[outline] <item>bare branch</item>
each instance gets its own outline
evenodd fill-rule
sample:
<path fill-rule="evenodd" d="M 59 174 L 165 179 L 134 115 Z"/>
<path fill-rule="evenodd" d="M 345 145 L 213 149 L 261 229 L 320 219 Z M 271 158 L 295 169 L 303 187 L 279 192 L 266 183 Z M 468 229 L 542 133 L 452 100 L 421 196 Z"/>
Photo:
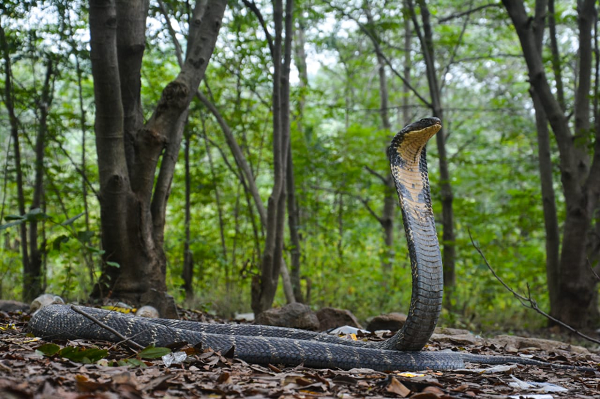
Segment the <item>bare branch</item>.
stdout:
<path fill-rule="evenodd" d="M 330 3 L 328 3 L 329 6 L 339 12 L 344 16 L 350 19 L 356 23 L 359 27 L 369 38 L 373 42 L 375 50 L 378 56 L 382 58 L 389 67 L 392 72 L 402 81 L 404 85 L 410 89 L 420 101 L 429 108 L 432 108 L 431 104 L 413 87 L 405 77 L 396 70 L 392 63 L 389 59 L 380 49 L 380 39 L 373 35 L 367 27 L 356 18 L 349 14 L 344 10 Z"/>
<path fill-rule="evenodd" d="M 381 180 L 384 185 L 388 185 L 388 179 L 376 171 L 365 165 L 364 168 L 371 174 Z"/>
<path fill-rule="evenodd" d="M 441 76 L 442 80 L 440 86 L 440 90 L 443 88 L 446 82 L 446 76 L 451 66 L 454 62 L 459 47 L 461 43 L 469 21 L 470 13 L 467 13 L 465 18 L 463 22 L 462 28 L 457 41 L 452 49 L 452 53 L 450 59 L 448 63 L 443 70 Z M 472 8 L 473 0 L 469 1 L 469 12 Z"/>
<path fill-rule="evenodd" d="M 71 305 L 70 308 L 77 313 L 82 315 L 110 332 L 120 338 L 125 342 L 129 342 L 135 347 L 142 350 L 145 348 L 131 339 L 124 336 L 114 329 L 99 320 L 93 316 L 85 312 L 75 305 Z"/>
<path fill-rule="evenodd" d="M 255 14 L 265 34 L 270 51 L 272 57 L 274 53 L 274 48 L 273 39 L 269 31 L 263 16 L 262 14 L 256 5 L 254 1 L 251 2 L 247 0 L 242 0 L 245 5 Z"/>
<path fill-rule="evenodd" d="M 531 296 L 529 289 L 529 285 L 527 285 L 528 289 L 528 296 L 526 297 L 516 292 L 501 279 L 490 265 L 479 246 L 475 243 L 469 228 L 468 233 L 473 246 L 482 258 L 487 267 L 498 281 L 511 293 L 515 296 L 524 307 L 532 309 L 553 322 L 561 326 L 587 340 L 595 343 L 600 344 L 600 340 L 595 339 L 582 333 L 561 321 L 551 316 L 539 308 L 537 303 Z"/>
<path fill-rule="evenodd" d="M 350 192 L 332 189 L 320 186 L 312 186 L 312 189 L 325 191 L 330 193 L 346 195 L 355 199 L 362 203 L 369 213 L 383 226 L 385 222 L 382 218 L 378 216 L 376 212 L 370 207 L 369 203 L 369 199 L 366 199 L 358 195 L 354 194 Z"/>
<path fill-rule="evenodd" d="M 485 5 L 473 8 L 469 8 L 469 10 L 452 14 L 446 17 L 440 18 L 438 21 L 439 24 L 447 22 L 453 19 L 459 18 L 466 15 L 468 16 L 471 14 L 487 8 L 497 7 L 501 7 L 503 5 L 500 3 L 493 3 Z"/>

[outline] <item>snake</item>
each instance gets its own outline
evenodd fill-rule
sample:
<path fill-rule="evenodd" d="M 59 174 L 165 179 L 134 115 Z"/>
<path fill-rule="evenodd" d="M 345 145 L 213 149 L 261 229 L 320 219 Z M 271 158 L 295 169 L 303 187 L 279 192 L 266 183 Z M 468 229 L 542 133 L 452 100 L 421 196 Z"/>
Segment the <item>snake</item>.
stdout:
<path fill-rule="evenodd" d="M 265 364 L 300 365 L 318 368 L 368 368 L 381 371 L 396 370 L 447 370 L 464 368 L 466 363 L 503 364 L 514 363 L 584 370 L 592 370 L 585 367 L 552 364 L 534 359 L 512 356 L 490 356 L 459 352 L 434 351 L 422 350 L 433 333 L 441 311 L 443 294 L 443 269 L 432 207 L 426 157 L 426 144 L 442 127 L 441 120 L 432 116 L 407 125 L 394 136 L 387 151 L 392 175 L 401 207 L 412 272 L 412 294 L 406 322 L 396 334 L 384 341 L 372 342 L 344 339 L 327 334 L 280 327 L 253 325 L 227 325 L 178 320 L 142 318 L 91 307 L 78 307 L 77 312 L 72 306 L 59 304 L 47 306 L 37 311 L 29 321 L 29 329 L 37 336 L 48 339 L 83 339 L 122 342 L 124 337 L 142 346 L 167 346 L 177 342 L 185 342 L 229 354 L 250 363 Z"/>

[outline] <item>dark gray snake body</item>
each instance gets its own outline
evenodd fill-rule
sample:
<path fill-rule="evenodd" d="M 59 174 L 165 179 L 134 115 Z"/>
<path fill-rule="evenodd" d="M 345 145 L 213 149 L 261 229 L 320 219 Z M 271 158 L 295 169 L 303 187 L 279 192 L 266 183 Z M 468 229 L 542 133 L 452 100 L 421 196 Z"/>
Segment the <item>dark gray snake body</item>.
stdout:
<path fill-rule="evenodd" d="M 405 127 L 394 138 L 388 150 L 392 173 L 401 205 L 409 251 L 413 281 L 411 302 L 406 323 L 398 333 L 386 341 L 367 343 L 360 341 L 343 340 L 333 336 L 297 330 L 260 326 L 222 326 L 183 321 L 142 319 L 92 308 L 82 308 L 88 313 L 139 344 L 162 346 L 182 341 L 194 344 L 200 343 L 214 350 L 225 352 L 233 348 L 236 357 L 252 363 L 297 365 L 302 363 L 309 367 L 368 368 L 379 370 L 392 370 L 455 369 L 464 367 L 464 362 L 498 364 L 510 362 L 541 365 L 546 363 L 524 358 L 483 356 L 454 352 L 431 352 L 421 351 L 433 333 L 441 310 L 443 289 L 441 257 L 431 204 L 425 146 L 428 140 L 442 128 L 438 118 L 426 118 Z M 120 342 L 120 338 L 65 305 L 52 305 L 39 310 L 31 319 L 30 326 L 33 333 L 46 338 L 75 339 L 96 339 Z"/>
<path fill-rule="evenodd" d="M 186 342 L 192 345 L 200 344 L 204 347 L 227 354 L 233 349 L 233 356 L 250 363 L 265 364 L 282 364 L 292 366 L 302 364 L 308 367 L 349 369 L 356 368 L 369 368 L 382 371 L 395 370 L 447 370 L 465 368 L 465 362 L 493 364 L 515 363 L 548 366 L 548 363 L 526 358 L 499 356 L 486 356 L 455 352 L 401 351 L 372 348 L 361 342 L 347 340 L 329 336 L 333 342 L 321 342 L 313 340 L 297 339 L 300 335 L 305 338 L 321 334 L 299 332 L 296 338 L 280 338 L 284 336 L 293 337 L 295 333 L 293 329 L 280 329 L 263 326 L 229 326 L 190 322 L 184 322 L 177 328 L 168 326 L 178 325 L 176 321 L 146 319 L 95 308 L 78 308 L 127 337 L 144 346 L 152 345 L 165 346 L 178 342 Z M 67 305 L 50 305 L 37 312 L 30 321 L 30 327 L 34 334 L 49 339 L 84 339 L 122 342 L 120 338 L 88 318 L 74 311 Z M 231 332 L 255 335 L 230 335 Z M 553 367 L 572 368 L 558 365 Z M 257 334 L 268 334 L 263 337 Z"/>

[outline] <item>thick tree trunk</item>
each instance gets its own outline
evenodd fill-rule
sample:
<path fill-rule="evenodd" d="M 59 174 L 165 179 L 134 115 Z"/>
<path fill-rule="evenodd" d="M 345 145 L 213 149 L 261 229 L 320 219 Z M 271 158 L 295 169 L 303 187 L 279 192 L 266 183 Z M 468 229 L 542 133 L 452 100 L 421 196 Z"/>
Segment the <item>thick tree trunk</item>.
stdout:
<path fill-rule="evenodd" d="M 225 0 L 213 1 L 208 5 L 198 1 L 191 21 L 186 59 L 177 78 L 166 86 L 153 114 L 145 125 L 140 124 L 140 72 L 145 40 L 145 20 L 148 8 L 147 1 L 112 1 L 90 0 L 91 55 L 96 105 L 96 141 L 100 179 L 100 194 L 102 237 L 105 265 L 101 279 L 95 288 L 93 296 L 119 298 L 136 304 L 153 303 L 165 317 L 176 314 L 173 301 L 166 301 L 165 292 L 166 259 L 163 248 L 166 207 L 189 104 L 195 94 L 213 52 L 226 4 Z M 155 176 L 160 161 L 159 174 Z"/>
<path fill-rule="evenodd" d="M 589 167 L 589 158 L 585 149 L 580 147 L 581 142 L 574 140 L 589 123 L 589 106 L 590 76 L 582 77 L 583 74 L 591 75 L 591 24 L 589 20 L 594 14 L 594 0 L 581 1 L 578 8 L 580 35 L 580 68 L 578 74 L 579 79 L 576 93 L 575 126 L 575 136 L 569 126 L 568 116 L 555 96 L 549 84 L 530 19 L 522 2 L 515 0 L 503 0 L 504 5 L 514 25 L 519 38 L 529 73 L 531 87 L 538 96 L 556 138 L 559 150 L 561 170 L 561 178 L 566 205 L 566 213 L 558 274 L 557 294 L 558 302 L 556 308 L 551 309 L 551 315 L 576 328 L 580 328 L 595 325 L 600 319 L 596 286 L 597 282 L 587 264 L 587 252 L 590 234 L 592 233 L 592 215 L 598 203 L 598 186 L 600 182 L 600 154 L 596 145 L 593 162 Z M 583 144 L 586 148 L 587 139 L 582 137 Z M 596 140 L 600 137 L 600 133 L 596 131 Z"/>

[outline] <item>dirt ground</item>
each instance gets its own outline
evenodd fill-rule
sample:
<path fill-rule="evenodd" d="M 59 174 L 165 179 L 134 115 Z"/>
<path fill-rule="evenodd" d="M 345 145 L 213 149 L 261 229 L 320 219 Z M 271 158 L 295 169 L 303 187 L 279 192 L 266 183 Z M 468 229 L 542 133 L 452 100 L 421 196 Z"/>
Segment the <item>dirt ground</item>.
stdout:
<path fill-rule="evenodd" d="M 439 372 L 427 370 L 418 373 L 396 372 L 378 372 L 368 369 L 341 370 L 255 365 L 204 349 L 188 347 L 173 348 L 173 352 L 165 358 L 158 353 L 139 354 L 122 345 L 100 342 L 75 341 L 50 343 L 27 334 L 28 314 L 0 312 L 0 398 L 192 398 L 201 397 L 224 398 L 252 397 L 295 398 L 330 398 L 401 397 L 426 399 L 441 398 L 600 398 L 600 356 L 585 349 L 554 341 L 504 336 L 485 340 L 462 330 L 441 329 L 425 350 L 462 350 L 481 354 L 526 355 L 555 364 L 569 364 L 596 368 L 594 373 L 532 366 L 506 365 L 491 367 L 470 364 L 468 369 Z"/>

